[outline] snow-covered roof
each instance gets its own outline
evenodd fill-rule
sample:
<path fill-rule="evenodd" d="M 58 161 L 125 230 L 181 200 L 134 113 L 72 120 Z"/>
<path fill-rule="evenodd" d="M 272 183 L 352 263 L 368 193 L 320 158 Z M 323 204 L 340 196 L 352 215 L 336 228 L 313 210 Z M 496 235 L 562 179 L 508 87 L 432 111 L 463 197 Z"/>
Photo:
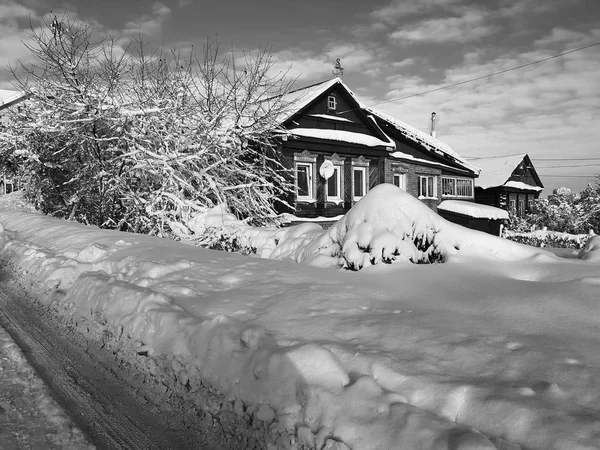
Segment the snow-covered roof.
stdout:
<path fill-rule="evenodd" d="M 395 148 L 395 143 L 391 140 L 385 141 L 369 135 L 341 130 L 310 128 L 295 128 L 288 130 L 292 135 L 306 137 L 337 141 L 368 146 L 371 147 L 381 146 Z"/>
<path fill-rule="evenodd" d="M 388 123 L 403 134 L 407 138 L 421 145 L 427 149 L 437 154 L 449 156 L 454 159 L 456 163 L 475 173 L 478 173 L 478 167 L 474 166 L 464 159 L 447 144 L 423 131 L 408 124 L 390 115 L 369 107 L 365 107 L 366 111 Z"/>
<path fill-rule="evenodd" d="M 398 151 L 393 152 L 389 155 L 394 158 L 399 159 L 408 160 L 412 162 L 422 163 L 430 165 L 444 167 L 449 167 L 445 164 L 420 158 L 418 158 L 413 155 Z"/>
<path fill-rule="evenodd" d="M 516 181 L 508 181 L 502 186 L 517 188 L 517 189 L 528 190 L 542 191 L 542 188 L 538 186 L 533 186 L 522 182 Z"/>
<path fill-rule="evenodd" d="M 452 212 L 475 218 L 481 218 L 494 220 L 503 219 L 509 219 L 509 215 L 507 211 L 502 209 L 487 205 L 484 205 L 466 201 L 456 200 L 443 200 L 436 209 L 444 211 Z"/>
<path fill-rule="evenodd" d="M 21 100 L 25 99 L 26 95 L 22 92 L 18 91 L 0 89 L 0 109 L 7 107 Z"/>
<path fill-rule="evenodd" d="M 313 117 L 320 118 L 337 121 L 354 123 L 352 121 L 346 118 L 338 116 L 325 114 L 311 114 L 308 116 Z"/>
<path fill-rule="evenodd" d="M 475 181 L 475 185 L 484 189 L 501 186 L 508 186 L 523 189 L 528 189 L 541 190 L 542 188 L 535 186 L 526 185 L 525 183 L 508 181 L 514 171 L 523 161 L 527 155 L 523 153 L 511 155 L 494 157 L 469 158 L 469 162 L 482 169 L 479 176 Z"/>

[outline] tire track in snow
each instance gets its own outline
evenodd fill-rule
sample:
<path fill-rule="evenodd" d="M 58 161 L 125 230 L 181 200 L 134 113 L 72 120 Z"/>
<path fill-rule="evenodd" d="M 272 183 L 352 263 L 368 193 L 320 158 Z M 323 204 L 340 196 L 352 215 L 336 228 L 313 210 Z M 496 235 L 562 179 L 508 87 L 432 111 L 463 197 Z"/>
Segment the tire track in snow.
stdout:
<path fill-rule="evenodd" d="M 143 450 L 182 448 L 181 443 L 173 433 L 163 427 L 157 417 L 153 417 L 147 412 L 142 404 L 138 402 L 110 370 L 76 345 L 61 336 L 49 325 L 40 320 L 27 300 L 14 298 L 0 289 L 0 325 L 8 331 L 31 364 L 50 388 L 59 403 L 93 442 L 101 448 Z"/>

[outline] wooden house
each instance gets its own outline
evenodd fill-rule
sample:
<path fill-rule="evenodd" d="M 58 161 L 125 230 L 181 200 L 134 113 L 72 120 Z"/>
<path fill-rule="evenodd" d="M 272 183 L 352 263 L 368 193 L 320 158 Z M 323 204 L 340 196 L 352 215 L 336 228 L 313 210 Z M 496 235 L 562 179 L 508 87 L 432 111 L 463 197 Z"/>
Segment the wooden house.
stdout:
<path fill-rule="evenodd" d="M 339 77 L 290 92 L 283 98 L 290 106 L 279 122 L 286 131 L 281 140 L 280 150 L 288 166 L 294 172 L 295 194 L 288 201 L 296 207 L 295 215 L 299 217 L 332 217 L 345 213 L 373 187 L 381 183 L 392 183 L 421 199 L 433 209 L 444 199 L 474 200 L 474 180 L 478 171 L 441 141 L 386 114 L 363 106 L 354 94 Z"/>
<path fill-rule="evenodd" d="M 475 202 L 500 208 L 517 214 L 521 216 L 528 213 L 531 209 L 533 201 L 539 197 L 544 187 L 528 155 L 523 153 L 514 155 L 495 157 L 472 158 L 468 161 L 481 169 L 480 175 L 475 182 Z"/>

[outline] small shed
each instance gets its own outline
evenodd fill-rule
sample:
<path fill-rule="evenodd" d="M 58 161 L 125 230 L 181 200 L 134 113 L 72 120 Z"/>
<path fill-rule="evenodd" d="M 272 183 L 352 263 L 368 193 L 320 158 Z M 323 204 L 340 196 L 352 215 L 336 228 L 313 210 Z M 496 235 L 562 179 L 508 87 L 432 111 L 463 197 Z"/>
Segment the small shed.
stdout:
<path fill-rule="evenodd" d="M 509 219 L 509 215 L 506 210 L 487 205 L 479 204 L 471 202 L 458 200 L 444 200 L 438 207 L 438 214 L 442 217 L 454 223 L 464 226 L 468 228 L 485 232 L 493 235 L 500 236 L 503 224 Z"/>

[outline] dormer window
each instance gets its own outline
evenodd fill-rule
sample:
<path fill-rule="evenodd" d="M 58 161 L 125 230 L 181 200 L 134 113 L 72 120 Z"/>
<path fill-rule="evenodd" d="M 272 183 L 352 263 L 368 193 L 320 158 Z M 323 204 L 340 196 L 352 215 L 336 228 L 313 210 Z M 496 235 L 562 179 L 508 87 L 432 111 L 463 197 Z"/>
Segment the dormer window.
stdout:
<path fill-rule="evenodd" d="M 328 97 L 328 110 L 336 110 L 337 103 L 336 100 L 335 96 L 331 95 L 329 96 Z"/>

